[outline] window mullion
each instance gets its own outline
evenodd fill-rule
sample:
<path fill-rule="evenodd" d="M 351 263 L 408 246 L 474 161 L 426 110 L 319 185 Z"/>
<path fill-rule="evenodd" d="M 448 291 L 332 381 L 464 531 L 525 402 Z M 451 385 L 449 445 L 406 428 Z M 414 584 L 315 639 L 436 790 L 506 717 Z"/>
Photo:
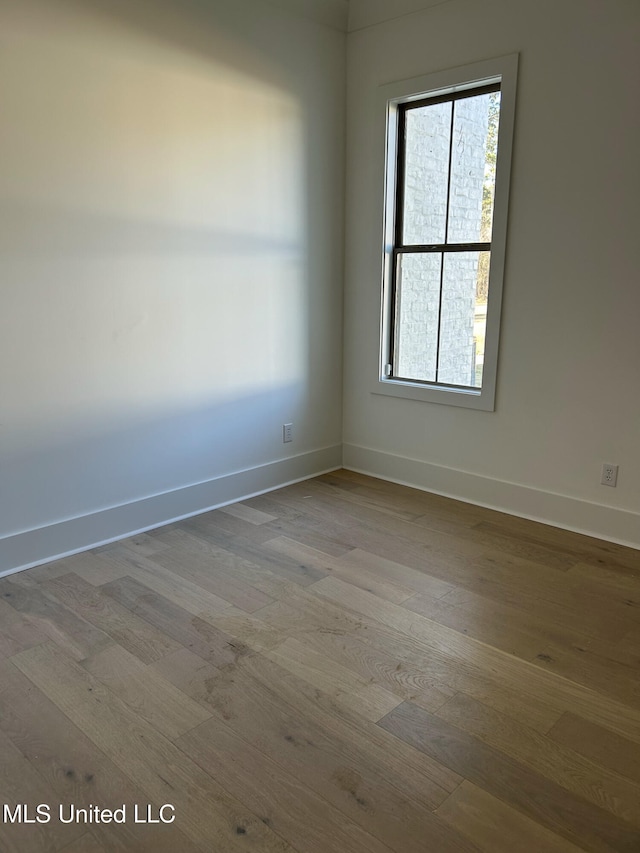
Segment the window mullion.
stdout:
<path fill-rule="evenodd" d="M 394 247 L 393 251 L 399 254 L 420 253 L 436 253 L 445 251 L 449 252 L 490 251 L 491 247 L 491 242 L 476 242 L 472 243 L 426 244 L 417 244 L 399 245 Z"/>
<path fill-rule="evenodd" d="M 447 179 L 447 193 L 445 219 L 445 226 L 444 243 L 446 246 L 448 239 L 450 201 L 451 193 L 451 169 L 453 145 L 454 116 L 455 112 L 455 102 L 452 102 L 451 107 L 450 133 L 449 146 L 449 153 Z M 436 356 L 435 367 L 435 381 L 438 382 L 439 376 L 439 361 L 441 341 L 441 327 L 443 296 L 444 260 L 445 254 L 443 249 L 441 254 L 440 271 L 439 301 L 438 308 L 437 331 Z"/>

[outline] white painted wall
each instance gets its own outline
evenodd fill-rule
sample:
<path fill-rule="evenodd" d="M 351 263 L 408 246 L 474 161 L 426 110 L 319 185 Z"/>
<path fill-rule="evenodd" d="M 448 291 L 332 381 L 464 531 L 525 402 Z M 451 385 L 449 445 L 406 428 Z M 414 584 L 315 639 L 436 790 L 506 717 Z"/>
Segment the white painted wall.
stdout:
<path fill-rule="evenodd" d="M 42 560 L 335 465 L 340 461 L 344 101 L 344 1 L 326 0 L 0 0 L 0 571 Z M 638 227 L 637 0 L 394 0 L 351 0 L 350 25 L 344 436 L 347 465 L 640 545 L 640 334 L 640 298 L 635 251 Z M 376 366 L 381 222 L 376 203 L 382 178 L 376 158 L 376 86 L 516 50 L 522 54 L 497 412 L 483 413 L 370 395 L 367 384 Z M 598 486 L 600 462 L 621 464 L 618 489 Z M 280 429 L 283 422 L 294 421 L 296 441 L 283 446 Z"/>
<path fill-rule="evenodd" d="M 240 496 L 237 491 L 188 487 L 271 464 L 269 477 L 242 478 L 244 494 L 341 462 L 341 348 L 345 35 L 337 26 L 344 0 L 309 1 L 297 12 L 285 0 L 115 0 L 0 0 L 0 289 L 0 571 Z M 129 503 L 128 518 L 104 525 L 103 509 Z M 178 497 L 150 508 L 138 514 L 137 501 L 169 492 Z M 294 422 L 295 441 L 283 446 L 282 423 Z M 64 528 L 59 524 L 80 517 L 89 521 Z M 52 535 L 33 545 L 44 528 Z"/>
<path fill-rule="evenodd" d="M 452 1 L 453 0 L 349 0 L 348 25 L 349 31 L 353 31 L 419 11 L 429 7 Z"/>
<path fill-rule="evenodd" d="M 637 262 L 640 128 L 638 107 L 640 5 L 634 0 L 450 0 L 436 4 L 411 0 L 398 4 L 352 0 L 348 49 L 347 242 L 345 316 L 345 464 L 457 496 L 640 545 L 640 284 Z M 377 365 L 382 223 L 378 200 L 382 180 L 376 89 L 380 85 L 519 51 L 520 65 L 496 412 L 488 413 L 374 395 L 368 390 Z M 617 489 L 599 485 L 603 461 L 621 465 Z"/>

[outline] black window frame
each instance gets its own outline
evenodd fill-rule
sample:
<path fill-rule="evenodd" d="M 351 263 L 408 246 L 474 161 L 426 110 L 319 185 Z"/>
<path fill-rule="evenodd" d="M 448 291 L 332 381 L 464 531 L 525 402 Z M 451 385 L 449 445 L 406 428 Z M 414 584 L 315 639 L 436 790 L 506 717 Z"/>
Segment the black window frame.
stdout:
<path fill-rule="evenodd" d="M 449 154 L 447 180 L 447 194 L 444 243 L 434 244 L 408 244 L 403 242 L 405 188 L 406 130 L 406 114 L 412 110 L 441 103 L 453 103 L 468 98 L 502 91 L 501 80 L 483 85 L 475 85 L 452 92 L 408 100 L 397 105 L 397 137 L 396 142 L 394 224 L 393 228 L 394 238 L 391 250 L 391 280 L 389 357 L 385 374 L 388 379 L 421 386 L 476 392 L 482 389 L 479 385 L 459 385 L 438 381 L 441 328 L 444 263 L 445 254 L 468 251 L 491 252 L 492 241 L 453 243 L 448 242 L 451 178 L 452 169 L 453 127 L 456 109 L 451 109 L 451 131 L 449 137 Z M 399 256 L 411 253 L 441 253 L 440 279 L 435 368 L 435 380 L 405 377 L 395 372 L 398 331 L 397 326 L 397 294 Z"/>

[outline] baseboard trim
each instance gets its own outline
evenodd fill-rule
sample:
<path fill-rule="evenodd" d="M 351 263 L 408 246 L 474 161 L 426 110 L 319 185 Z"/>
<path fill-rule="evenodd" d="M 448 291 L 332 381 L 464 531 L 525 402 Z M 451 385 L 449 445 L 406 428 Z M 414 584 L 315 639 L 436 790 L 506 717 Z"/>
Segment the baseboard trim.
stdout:
<path fill-rule="evenodd" d="M 593 503 L 563 495 L 547 492 L 524 486 L 356 445 L 343 444 L 343 467 L 353 471 L 503 512 L 635 548 L 640 550 L 640 513 Z"/>
<path fill-rule="evenodd" d="M 334 445 L 215 478 L 210 480 L 38 528 L 0 538 L 0 577 L 133 535 L 241 500 L 246 499 L 340 468 L 342 460 L 342 445 Z"/>

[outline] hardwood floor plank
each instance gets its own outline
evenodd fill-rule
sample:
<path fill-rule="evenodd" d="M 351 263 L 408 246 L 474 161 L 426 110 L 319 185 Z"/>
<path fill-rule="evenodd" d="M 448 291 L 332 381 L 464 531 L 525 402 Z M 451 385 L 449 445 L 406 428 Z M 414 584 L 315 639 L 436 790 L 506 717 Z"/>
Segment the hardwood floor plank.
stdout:
<path fill-rule="evenodd" d="M 357 508 L 370 509 L 381 512 L 403 521 L 414 521 L 424 514 L 424 506 L 416 506 L 416 500 L 407 499 L 406 493 L 396 492 L 397 500 L 390 501 L 388 494 L 382 493 L 378 496 L 374 490 L 360 487 L 345 489 L 336 477 L 322 476 L 315 479 L 313 483 L 306 484 L 309 491 L 346 501 L 354 504 L 354 512 L 357 512 Z"/>
<path fill-rule="evenodd" d="M 210 714 L 152 668 L 146 666 L 122 647 L 117 646 L 105 650 L 83 662 L 83 667 L 122 700 L 141 718 L 145 720 L 170 739 L 174 739 L 209 718 Z"/>
<path fill-rule="evenodd" d="M 57 601 L 71 608 L 84 619 L 106 633 L 117 643 L 133 654 L 144 663 L 150 663 L 179 648 L 179 644 L 169 638 L 165 633 L 161 632 L 120 605 L 100 589 L 72 573 L 42 583 L 42 588 L 50 592 Z"/>
<path fill-rule="evenodd" d="M 440 534 L 416 523 L 394 521 L 375 514 L 370 518 L 362 518 L 364 528 L 375 553 L 420 569 L 425 568 L 428 573 L 452 583 L 485 593 L 489 584 L 497 585 L 498 592 L 507 590 L 512 593 L 520 588 L 521 592 L 554 603 L 591 605 L 597 612 L 597 601 L 612 609 L 626 625 L 633 619 L 623 602 L 603 601 L 599 585 L 578 581 L 565 571 L 575 564 L 575 560 L 564 556 L 555 558 L 550 550 L 541 561 L 537 561 L 524 549 L 515 549 L 513 554 L 501 552 L 479 538 L 478 542 L 468 541 L 469 531 L 455 535 Z M 343 508 L 340 502 L 325 500 L 305 503 L 309 511 L 330 516 Z M 351 526 L 348 536 L 353 547 L 359 547 L 360 532 Z M 509 575 L 509 583 L 502 582 Z M 363 550 L 373 550 L 365 545 Z"/>
<path fill-rule="evenodd" d="M 526 692 L 522 679 L 510 679 L 506 684 L 492 667 L 482 665 L 482 659 L 465 658 L 452 652 L 423 645 L 418 638 L 360 612 L 356 613 L 311 592 L 298 591 L 258 612 L 265 622 L 313 644 L 333 643 L 337 646 L 343 643 L 347 654 L 360 654 L 358 650 L 350 652 L 353 642 L 365 645 L 374 660 L 380 656 L 389 663 L 384 669 L 393 683 L 379 681 L 394 692 L 393 681 L 401 688 L 403 684 L 413 693 L 405 697 L 431 711 L 455 692 L 461 690 L 500 710 L 519 717 L 538 730 L 545 732 L 567 708 L 562 704 L 541 700 L 540 693 Z M 635 730 L 636 718 L 632 713 L 631 723 Z M 619 720 L 624 721 L 626 715 L 618 714 Z"/>
<path fill-rule="evenodd" d="M 20 651 L 49 640 L 48 635 L 41 630 L 26 616 L 12 607 L 0 597 L 0 659 L 11 656 Z"/>
<path fill-rule="evenodd" d="M 286 638 L 286 634 L 277 628 L 267 624 L 257 617 L 234 608 L 230 607 L 219 613 L 211 614 L 202 614 L 203 619 L 219 629 L 239 643 L 257 652 L 265 652 L 274 648 Z"/>
<path fill-rule="evenodd" d="M 436 811 L 439 816 L 472 840 L 484 853 L 569 853 L 580 853 L 584 848 L 577 846 L 545 828 L 535 821 L 470 782 L 465 780 Z"/>
<path fill-rule="evenodd" d="M 580 797 L 568 792 L 552 781 L 477 740 L 456 727 L 410 703 L 403 703 L 378 724 L 413 746 L 450 767 L 478 786 L 557 834 L 593 853 L 631 852 L 640 848 L 640 830 Z"/>
<path fill-rule="evenodd" d="M 327 483 L 340 489 L 344 498 L 359 502 L 364 502 L 383 509 L 391 503 L 409 512 L 416 518 L 422 518 L 428 515 L 430 520 L 440 518 L 458 526 L 463 525 L 471 527 L 483 520 L 490 520 L 500 514 L 483 507 L 461 502 L 436 494 L 378 479 L 352 471 L 342 469 L 316 478 L 318 482 Z"/>
<path fill-rule="evenodd" d="M 640 667 L 640 629 L 636 629 L 631 631 L 627 634 L 615 645 L 612 657 L 637 669 Z"/>
<path fill-rule="evenodd" d="M 142 720 L 115 696 L 75 662 L 59 654 L 54 646 L 44 645 L 23 652 L 13 658 L 15 665 L 55 703 L 69 718 L 131 778 L 135 778 L 142 789 L 155 802 L 170 802 L 176 807 L 176 826 L 204 849 L 216 848 L 234 853 L 246 849 L 249 841 L 255 850 L 283 853 L 292 849 L 236 799 L 230 796 L 223 787 L 151 726 Z"/>
<path fill-rule="evenodd" d="M 567 649 L 554 643 L 549 643 L 542 652 L 538 653 L 532 660 L 540 667 L 617 699 L 635 708 L 640 709 L 640 685 L 637 666 L 625 664 L 594 652 L 586 646 Z"/>
<path fill-rule="evenodd" d="M 333 556 L 314 546 L 311 551 L 325 556 L 319 561 L 313 560 L 306 554 L 301 557 L 294 555 L 286 555 L 282 549 L 275 551 L 270 546 L 275 539 L 283 538 L 277 532 L 270 530 L 271 536 L 268 540 L 259 545 L 243 537 L 227 537 L 220 542 L 226 548 L 231 549 L 236 553 L 258 566 L 265 568 L 287 581 L 303 586 L 307 586 L 327 575 L 328 571 L 324 564 L 324 560 L 329 559 Z"/>
<path fill-rule="evenodd" d="M 640 786 L 547 737 L 527 728 L 518 721 L 488 708 L 470 697 L 458 694 L 436 712 L 437 716 L 514 759 L 564 788 L 640 828 Z"/>
<path fill-rule="evenodd" d="M 515 606 L 527 612 L 548 611 L 550 617 L 562 623 L 566 619 L 581 627 L 588 636 L 604 636 L 612 640 L 619 640 L 636 625 L 636 615 L 621 601 L 608 601 L 597 586 L 583 584 L 564 572 L 514 556 L 498 554 L 451 537 L 420 529 L 416 539 L 415 531 L 409 531 L 406 537 L 399 534 L 406 529 L 393 525 L 384 531 L 368 524 L 362 529 L 355 527 L 345 528 L 345 537 L 352 546 L 401 564 L 455 586 L 450 596 L 480 595 Z"/>
<path fill-rule="evenodd" d="M 537 660 L 554 664 L 550 668 L 582 683 L 598 688 L 614 679 L 618 697 L 623 701 L 634 696 L 636 679 L 621 655 L 618 645 L 574 630 L 570 625 L 541 617 L 538 611 L 531 613 L 482 597 L 467 598 L 462 604 L 453 603 L 449 595 L 438 599 L 422 594 L 402 602 L 403 607 L 481 641 L 527 660 Z"/>
<path fill-rule="evenodd" d="M 0 731 L 0 801 L 3 805 L 3 819 L 5 803 L 13 816 L 18 805 L 28 808 L 28 819 L 36 820 L 35 809 L 36 805 L 41 804 L 53 806 L 57 799 L 55 793 L 34 768 L 23 754 L 4 733 Z M 55 850 L 79 837 L 84 831 L 84 827 L 77 825 L 63 825 L 55 820 L 45 823 L 31 823 L 15 822 L 11 819 L 4 820 L 0 828 L 0 837 L 3 853 L 23 853 L 27 850 L 37 853 Z M 24 796 L 25 791 L 29 791 L 29 797 Z"/>
<path fill-rule="evenodd" d="M 439 598 L 446 595 L 455 589 L 453 585 L 439 578 L 429 575 L 427 571 L 418 571 L 391 560 L 386 559 L 370 553 L 359 548 L 355 548 L 337 560 L 339 564 L 365 571 L 385 580 L 396 582 L 403 588 L 411 590 L 412 594 L 424 593 L 435 598 Z"/>
<path fill-rule="evenodd" d="M 509 561 L 500 560 L 492 555 L 479 560 L 473 567 L 473 573 L 462 579 L 458 586 L 465 587 L 465 591 L 455 590 L 446 597 L 457 601 L 464 600 L 466 591 L 509 604 L 530 612 L 541 612 L 562 621 L 562 613 L 570 625 L 581 626 L 582 632 L 590 636 L 616 640 L 635 625 L 637 617 L 622 601 L 608 600 L 597 586 L 582 583 L 569 573 L 558 573 L 513 559 Z M 590 619 L 585 619 L 585 613 L 589 614 Z"/>
<path fill-rule="evenodd" d="M 126 567 L 112 561 L 110 557 L 117 549 L 125 547 L 119 542 L 113 544 L 108 551 L 95 550 L 91 552 L 85 552 L 66 558 L 60 562 L 61 568 L 65 570 L 59 572 L 55 576 L 72 572 L 87 582 L 97 586 L 122 577 L 127 574 Z"/>
<path fill-rule="evenodd" d="M 270 689 L 273 680 L 277 681 L 277 690 L 282 700 L 292 707 L 298 709 L 299 714 L 312 720 L 332 731 L 337 730 L 382 767 L 388 759 L 391 744 L 394 748 L 391 764 L 387 764 L 387 771 L 395 786 L 407 796 L 413 798 L 418 790 L 422 802 L 432 796 L 439 801 L 442 796 L 441 790 L 450 793 L 462 781 L 458 774 L 392 738 L 376 724 L 367 720 L 351 709 L 342 707 L 338 709 L 330 696 L 269 661 L 261 668 L 262 660 L 248 658 L 242 661 L 243 668 L 262 684 Z M 429 794 L 434 784 L 438 787 L 433 794 Z"/>
<path fill-rule="evenodd" d="M 29 680 L 10 662 L 0 662 L 0 728 L 47 783 L 60 803 L 73 802 L 81 805 L 100 802 L 106 807 L 118 807 L 127 788 L 133 796 L 137 793 L 129 781 L 94 743 Z"/>
<path fill-rule="evenodd" d="M 132 578 L 123 578 L 105 585 L 102 589 L 110 596 L 137 615 L 150 623 L 185 647 L 216 666 L 221 666 L 235 661 L 238 655 L 245 654 L 248 650 L 238 643 L 233 644 L 228 636 L 212 625 L 199 617 L 195 617 L 175 604 Z"/>
<path fill-rule="evenodd" d="M 632 742 L 614 732 L 590 722 L 571 712 L 566 712 L 548 732 L 548 737 L 557 743 L 569 748 L 602 766 L 640 785 L 640 744 Z"/>
<path fill-rule="evenodd" d="M 387 512 L 363 506 L 356 506 L 353 502 L 322 491 L 322 484 L 313 481 L 289 487 L 285 494 L 297 496 L 303 487 L 312 494 L 305 503 L 307 510 L 334 516 L 338 511 L 347 522 L 356 521 L 417 543 L 437 543 L 446 544 L 447 550 L 453 553 L 476 556 L 484 550 L 532 562 L 545 567 L 563 571 L 575 563 L 575 559 L 545 546 L 503 536 L 496 532 L 483 530 L 481 525 L 471 527 L 457 526 L 452 539 L 453 530 L 445 533 L 429 528 L 429 516 L 424 516 L 411 521 L 392 517 Z"/>
<path fill-rule="evenodd" d="M 180 529 L 209 540 L 213 544 L 219 544 L 224 548 L 224 540 L 238 536 L 245 538 L 256 544 L 261 544 L 268 540 L 273 535 L 266 521 L 259 525 L 254 524 L 243 518 L 226 512 L 222 508 L 204 514 L 192 517 L 184 521 Z M 217 543 L 217 536 L 222 537 L 223 542 Z M 254 509 L 247 503 L 247 509 Z"/>
<path fill-rule="evenodd" d="M 67 561 L 72 561 L 79 565 L 85 562 L 90 563 L 95 561 L 96 557 L 85 551 L 84 553 L 56 561 L 33 567 L 29 570 L 28 575 L 23 572 L 18 572 L 8 576 L 20 581 L 26 579 L 30 582 L 39 582 L 55 578 L 68 573 L 73 570 L 67 565 Z"/>
<path fill-rule="evenodd" d="M 527 588 L 522 588 L 518 578 L 513 585 L 505 574 L 504 580 L 496 582 L 488 578 L 479 565 L 475 584 L 477 591 L 461 585 L 443 597 L 443 601 L 455 605 L 466 605 L 481 612 L 495 605 L 513 610 L 522 619 L 526 621 L 532 614 L 544 626 L 546 631 L 556 632 L 562 626 L 575 635 L 602 643 L 617 643 L 631 630 L 635 627 L 633 620 L 627 618 L 620 623 L 618 619 L 613 619 L 609 613 L 583 606 L 561 594 L 555 602 L 548 597 L 543 598 L 527 583 Z"/>
<path fill-rule="evenodd" d="M 493 553 L 504 554 L 535 563 L 548 568 L 563 571 L 568 570 L 575 562 L 575 556 L 552 547 L 547 544 L 543 540 L 537 541 L 506 535 L 500 529 L 493 528 L 484 521 L 471 528 L 463 528 L 459 533 L 464 539 Z"/>
<path fill-rule="evenodd" d="M 414 594 L 414 590 L 395 581 L 370 571 L 366 565 L 353 559 L 357 549 L 339 558 L 331 558 L 321 552 L 285 537 L 277 537 L 264 544 L 266 548 L 296 558 L 307 564 L 311 564 L 322 570 L 323 575 L 332 575 L 374 593 L 382 598 L 398 603 L 402 603 Z M 369 555 L 371 563 L 377 559 L 373 555 Z"/>
<path fill-rule="evenodd" d="M 248 522 L 255 525 L 260 525 L 276 520 L 275 516 L 255 509 L 243 503 L 236 503 L 221 508 L 220 512 L 224 513 Z"/>
<path fill-rule="evenodd" d="M 586 581 L 600 588 L 604 594 L 622 598 L 624 605 L 632 607 L 640 607 L 639 583 L 640 579 L 640 557 L 635 557 L 633 568 L 621 567 L 616 564 L 602 564 L 599 560 L 597 566 L 590 563 L 576 563 L 568 572 L 568 576 L 579 581 Z"/>
<path fill-rule="evenodd" d="M 301 638 L 306 646 L 319 652 L 338 665 L 356 673 L 368 683 L 379 685 L 397 697 L 399 701 L 410 699 L 428 710 L 436 710 L 456 693 L 445 684 L 429 678 L 424 669 L 407 663 L 392 654 L 392 649 L 388 650 L 370 645 L 347 633 L 340 633 L 330 630 L 314 630 L 302 616 L 296 621 L 301 627 L 294 632 Z M 291 623 L 298 616 L 297 611 L 290 607 Z"/>
<path fill-rule="evenodd" d="M 409 797 L 415 797 L 417 789 L 424 793 L 419 796 L 439 802 L 444 795 L 455 789 L 462 779 L 456 773 L 390 737 L 375 724 L 348 707 L 337 707 L 331 696 L 310 685 L 277 665 L 268 662 L 264 669 L 257 668 L 258 661 L 247 659 L 242 661 L 243 669 L 247 671 L 265 687 L 271 690 L 270 677 L 277 680 L 277 690 L 283 701 L 296 710 L 301 719 L 309 718 L 312 722 L 331 732 L 336 730 L 341 738 L 346 738 L 367 757 L 383 765 L 392 745 L 394 750 L 391 763 L 387 767 L 387 772 L 395 787 Z"/>
<path fill-rule="evenodd" d="M 445 595 L 454 588 L 452 585 L 428 574 L 426 570 L 417 571 L 401 564 L 368 553 L 359 548 L 355 548 L 337 562 L 338 571 L 333 570 L 332 575 L 374 593 L 378 594 L 377 584 L 392 584 L 400 589 L 403 594 L 402 599 L 398 596 L 384 595 L 380 596 L 396 603 L 403 603 L 415 595 L 417 590 L 425 592 L 437 598 Z M 354 582 L 358 577 L 362 577 L 366 582 Z"/>
<path fill-rule="evenodd" d="M 10 578 L 0 579 L 0 597 L 17 611 L 27 616 L 38 630 L 76 659 L 80 660 L 112 644 L 113 640 L 104 632 L 79 616 L 71 609 L 49 597 L 36 585 L 25 585 L 25 578 L 21 582 Z"/>
<path fill-rule="evenodd" d="M 207 707 L 208 699 L 215 684 L 215 679 L 221 670 L 212 664 L 205 662 L 202 658 L 185 648 L 181 648 L 180 650 L 156 662 L 151 668 L 193 700 Z"/>
<path fill-rule="evenodd" d="M 320 570 L 313 580 L 318 580 L 329 573 L 330 567 L 337 558 L 322 551 L 284 536 L 276 536 L 266 542 L 264 546 L 266 550 L 275 552 L 280 555 L 293 559 L 296 563 L 300 562 L 310 568 L 314 568 Z"/>
<path fill-rule="evenodd" d="M 326 714 L 317 703 L 300 692 L 297 679 L 291 689 L 291 676 L 270 662 L 245 659 L 232 670 L 220 674 L 211 702 L 218 716 L 240 737 L 276 763 L 287 776 L 291 776 L 342 811 L 354 822 L 395 850 L 423 852 L 426 843 L 441 851 L 466 850 L 468 846 L 457 846 L 439 821 L 435 820 L 429 808 L 441 802 L 447 794 L 424 775 L 408 780 L 406 766 L 399 761 L 381 760 L 380 750 L 338 713 Z M 219 724 L 215 718 L 199 727 L 202 738 L 214 737 Z"/>
<path fill-rule="evenodd" d="M 112 550 L 121 547 L 125 547 L 141 556 L 145 556 L 149 557 L 169 547 L 157 536 L 153 535 L 155 531 L 149 533 L 142 533 L 113 542 L 94 550 L 97 555 L 108 555 Z"/>
<path fill-rule="evenodd" d="M 279 597 L 280 593 L 291 581 L 280 573 L 241 557 L 190 532 L 182 531 L 173 531 L 174 550 L 184 556 L 185 561 L 191 568 L 193 561 L 189 558 L 193 552 L 197 557 L 196 566 L 204 562 L 206 579 L 209 580 L 212 573 L 211 568 L 218 584 L 224 581 L 231 585 L 233 597 L 236 601 L 239 597 L 236 588 L 239 583 L 251 587 L 250 594 L 256 590 L 266 595 L 267 599 L 258 601 L 259 606 L 265 606 L 269 601 Z M 253 601 L 249 613 L 258 609 Z M 233 604 L 232 599 L 227 595 L 226 602 Z M 193 578 L 194 583 L 199 583 L 198 578 Z M 247 592 L 245 587 L 244 591 L 245 597 Z"/>
<path fill-rule="evenodd" d="M 566 530 L 505 514 L 495 514 L 499 517 L 486 520 L 479 526 L 489 532 L 496 532 L 503 536 L 509 536 L 520 541 L 552 547 L 557 551 L 566 553 L 575 562 L 588 562 L 597 567 L 607 564 L 611 566 L 640 570 L 640 556 L 636 549 Z"/>
<path fill-rule="evenodd" d="M 230 552 L 207 543 L 202 549 L 195 539 L 196 544 L 189 543 L 178 549 L 171 548 L 154 555 L 153 562 L 197 585 L 241 609 L 252 612 L 271 602 L 273 598 L 247 583 L 241 576 L 248 571 L 248 564 Z"/>
<path fill-rule="evenodd" d="M 61 853 L 108 853 L 108 847 L 103 845 L 93 832 L 87 832 L 78 839 L 62 849 Z"/>
<path fill-rule="evenodd" d="M 49 787 L 52 822 L 57 816 L 59 806 L 73 804 L 80 809 L 99 804 L 101 808 L 118 809 L 124 803 L 146 803 L 148 798 L 77 726 L 10 662 L 1 662 L 0 667 L 0 729 L 20 751 Z M 173 827 L 156 828 L 127 822 L 127 824 L 95 826 L 84 848 L 79 840 L 70 845 L 70 850 L 149 850 L 168 851 L 177 849 L 188 851 L 196 849 L 183 834 Z M 32 789 L 29 774 L 24 774 L 18 784 L 30 794 L 24 799 L 32 805 L 39 791 Z M 29 850 L 27 827 L 22 826 L 22 850 Z M 3 839 L 3 829 L 0 827 L 0 844 Z M 79 826 L 78 833 L 87 827 Z"/>
<path fill-rule="evenodd" d="M 96 827 L 76 842 L 63 848 L 62 853 L 117 853 L 129 853 L 133 851 L 140 853 L 194 853 L 200 849 L 183 834 L 173 826 L 166 825 L 158 826 L 136 826 L 134 831 L 130 833 L 124 831 L 123 825 L 113 826 Z"/>
<path fill-rule="evenodd" d="M 388 853 L 389 847 L 364 830 L 326 800 L 293 778 L 282 774 L 278 765 L 238 736 L 225 725 L 220 725 L 198 728 L 180 738 L 177 746 L 209 773 L 220 775 L 232 794 L 247 805 L 267 825 L 302 853 L 326 853 L 330 851 L 345 853 Z"/>
<path fill-rule="evenodd" d="M 476 527 L 481 521 L 492 521 L 499 513 L 485 508 L 464 503 L 442 496 L 428 493 L 384 481 L 375 481 L 368 476 L 359 483 L 350 483 L 348 489 L 343 488 L 345 481 L 340 477 L 320 476 L 314 481 L 327 497 L 334 495 L 354 504 L 353 514 L 358 517 L 358 507 L 391 515 L 424 529 L 438 533 L 459 536 L 462 528 L 470 530 Z"/>
<path fill-rule="evenodd" d="M 314 591 L 332 601 L 337 602 L 420 641 L 431 652 L 441 651 L 453 658 L 463 667 L 470 663 L 489 674 L 497 673 L 501 681 L 523 694 L 544 695 L 551 704 L 563 711 L 572 708 L 595 722 L 600 722 L 640 743 L 640 711 L 612 699 L 607 701 L 602 694 L 525 661 L 520 660 L 500 650 L 462 635 L 452 630 L 346 584 L 334 578 L 326 578 L 313 585 Z"/>
<path fill-rule="evenodd" d="M 265 652 L 265 657 L 328 694 L 339 703 L 352 708 L 364 717 L 375 722 L 403 701 L 387 690 L 360 677 L 353 671 L 341 666 L 335 660 L 313 650 L 295 638 L 289 638 L 273 649 Z"/>
<path fill-rule="evenodd" d="M 253 506 L 268 506 L 278 519 L 265 525 L 275 536 L 283 535 L 324 552 L 331 556 L 340 556 L 355 547 L 352 540 L 354 528 L 345 522 L 339 514 L 330 519 L 329 514 L 315 513 L 303 490 L 296 496 L 291 497 L 288 487 L 279 491 L 275 497 L 252 499 L 249 503 Z"/>
<path fill-rule="evenodd" d="M 129 576 L 181 608 L 198 615 L 204 611 L 212 613 L 224 610 L 230 606 L 227 601 L 178 575 L 147 558 L 141 557 L 123 547 L 116 551 L 110 552 L 109 562 L 113 562 L 123 570 L 114 580 L 120 580 L 125 577 Z M 102 585 L 108 584 L 112 580 L 107 577 Z"/>
<path fill-rule="evenodd" d="M 485 610 L 478 612 L 462 605 L 451 604 L 444 600 L 431 597 L 420 593 L 403 602 L 404 608 L 472 638 L 529 661 L 547 648 L 544 632 L 537 630 L 528 630 L 523 621 L 517 618 L 517 611 L 509 612 L 487 601 Z"/>
<path fill-rule="evenodd" d="M 366 622 L 323 599 L 308 593 L 297 592 L 259 612 L 260 618 L 269 626 L 277 626 L 282 634 L 295 637 L 321 652 L 331 655 L 342 664 L 399 696 L 426 702 L 431 707 L 440 705 L 456 692 L 443 681 L 431 676 L 424 666 L 413 664 L 399 635 L 378 629 L 374 622 Z M 410 649 L 423 660 L 422 651 L 413 644 Z"/>

